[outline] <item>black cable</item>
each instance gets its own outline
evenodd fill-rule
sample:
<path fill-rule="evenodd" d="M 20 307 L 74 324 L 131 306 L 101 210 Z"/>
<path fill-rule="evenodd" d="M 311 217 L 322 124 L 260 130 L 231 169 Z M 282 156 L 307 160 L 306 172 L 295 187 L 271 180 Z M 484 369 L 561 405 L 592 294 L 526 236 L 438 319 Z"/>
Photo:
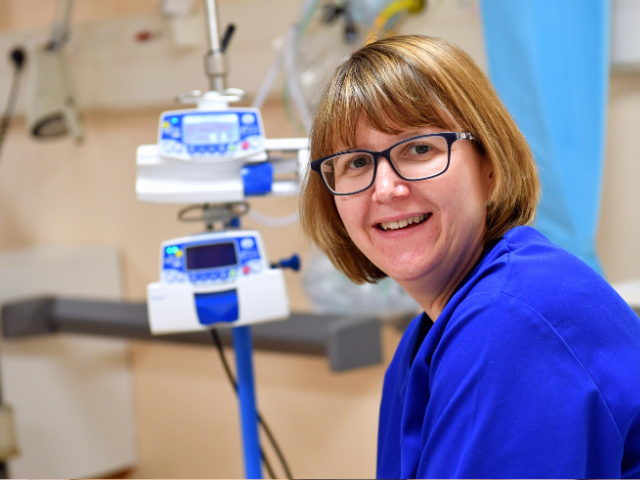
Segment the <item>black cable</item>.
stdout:
<path fill-rule="evenodd" d="M 4 113 L 0 120 L 0 153 L 1 153 L 3 142 L 10 125 L 11 119 L 13 115 L 17 101 L 18 96 L 20 75 L 25 61 L 26 55 L 22 47 L 15 47 L 10 54 L 10 59 L 14 65 L 14 69 L 8 102 Z"/>
<path fill-rule="evenodd" d="M 286 478 L 293 480 L 294 478 L 281 450 L 278 445 L 276 440 L 266 422 L 258 410 L 257 415 L 258 421 L 277 455 L 281 465 L 286 474 Z M 219 353 L 220 358 L 227 376 L 233 387 L 237 396 L 238 392 L 237 382 L 235 379 L 225 356 L 222 343 L 216 329 L 211 329 L 211 335 Z M 272 479 L 275 477 L 261 447 L 261 454 L 266 467 Z"/>

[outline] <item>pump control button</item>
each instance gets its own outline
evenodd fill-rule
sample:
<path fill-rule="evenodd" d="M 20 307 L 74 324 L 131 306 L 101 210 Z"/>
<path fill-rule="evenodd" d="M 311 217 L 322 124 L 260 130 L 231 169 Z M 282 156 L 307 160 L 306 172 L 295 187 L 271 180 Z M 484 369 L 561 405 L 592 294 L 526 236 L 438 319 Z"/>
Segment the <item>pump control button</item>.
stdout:
<path fill-rule="evenodd" d="M 243 238 L 241 241 L 241 247 L 244 249 L 249 249 L 253 248 L 255 243 L 253 239 L 251 238 Z"/>

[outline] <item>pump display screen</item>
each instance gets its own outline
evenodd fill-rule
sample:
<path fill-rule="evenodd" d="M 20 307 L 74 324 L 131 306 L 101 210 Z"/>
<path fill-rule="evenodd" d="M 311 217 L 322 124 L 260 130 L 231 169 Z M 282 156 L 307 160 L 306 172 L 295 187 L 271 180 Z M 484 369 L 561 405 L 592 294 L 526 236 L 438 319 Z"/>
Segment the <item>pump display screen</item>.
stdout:
<path fill-rule="evenodd" d="M 234 243 L 220 243 L 215 244 L 186 248 L 187 269 L 191 270 L 215 268 L 237 265 L 237 260 Z"/>
<path fill-rule="evenodd" d="M 233 114 L 217 114 L 215 115 L 188 115 L 184 117 L 182 130 L 184 144 L 195 146 L 237 142 L 240 138 L 240 129 L 237 115 Z"/>

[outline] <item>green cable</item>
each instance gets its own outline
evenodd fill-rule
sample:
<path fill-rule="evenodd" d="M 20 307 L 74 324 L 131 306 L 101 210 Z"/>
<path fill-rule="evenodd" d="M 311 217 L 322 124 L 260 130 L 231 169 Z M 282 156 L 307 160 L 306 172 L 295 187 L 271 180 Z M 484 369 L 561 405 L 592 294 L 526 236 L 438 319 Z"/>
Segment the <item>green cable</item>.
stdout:
<path fill-rule="evenodd" d="M 283 99 L 285 112 L 290 123 L 303 135 L 307 135 L 306 129 L 300 120 L 294 114 L 290 99 L 288 82 L 285 77 L 283 82 L 282 97 Z"/>
<path fill-rule="evenodd" d="M 300 20 L 299 36 L 301 37 L 305 34 L 307 29 L 313 18 L 319 4 L 320 0 L 314 0 L 311 7 L 307 11 L 305 16 Z"/>

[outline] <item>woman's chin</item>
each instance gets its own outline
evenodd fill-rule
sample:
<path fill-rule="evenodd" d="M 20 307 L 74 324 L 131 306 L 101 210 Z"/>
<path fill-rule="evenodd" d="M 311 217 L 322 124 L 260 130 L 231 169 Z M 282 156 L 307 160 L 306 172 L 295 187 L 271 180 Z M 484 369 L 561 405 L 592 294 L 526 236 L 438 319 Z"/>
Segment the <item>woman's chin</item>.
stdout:
<path fill-rule="evenodd" d="M 397 282 L 401 284 L 405 282 L 414 282 L 422 279 L 427 280 L 436 268 L 436 262 L 432 259 L 428 258 L 412 259 L 401 258 L 394 261 L 387 261 L 381 268 L 387 275 Z"/>

